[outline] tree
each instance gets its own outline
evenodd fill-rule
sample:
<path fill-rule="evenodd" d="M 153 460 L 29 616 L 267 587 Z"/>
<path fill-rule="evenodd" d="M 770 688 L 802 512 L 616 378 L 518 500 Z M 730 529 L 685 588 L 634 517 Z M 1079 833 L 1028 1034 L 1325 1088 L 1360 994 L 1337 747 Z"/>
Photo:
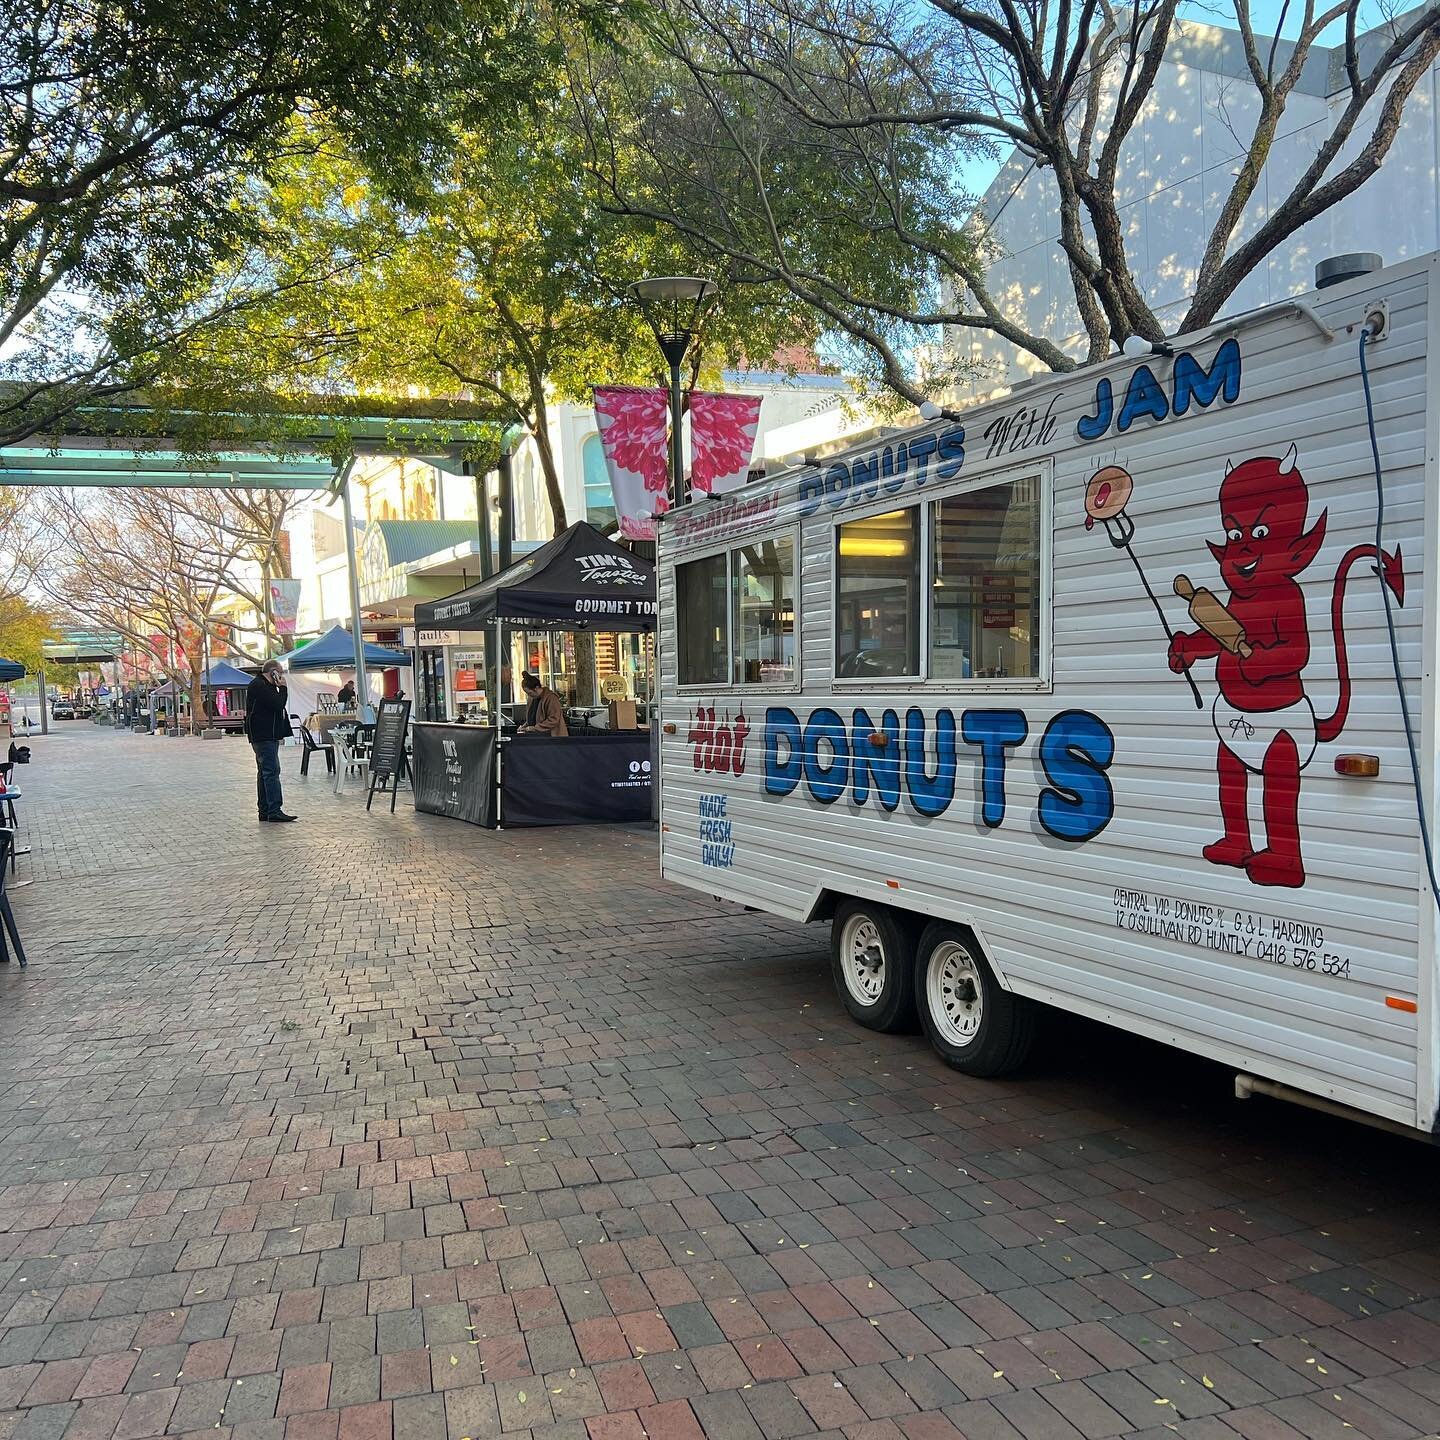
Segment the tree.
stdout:
<path fill-rule="evenodd" d="M 589 52 L 581 79 L 592 169 L 616 210 L 666 224 L 747 275 L 780 281 L 873 355 L 886 384 L 915 404 L 927 396 L 908 358 L 916 342 L 946 327 L 991 331 L 1058 371 L 1077 363 L 1048 336 L 1029 332 L 1008 314 L 986 279 L 995 251 L 957 177 L 966 156 L 1012 148 L 1054 177 L 1064 252 L 1093 361 L 1132 334 L 1159 340 L 1165 331 L 1137 282 L 1117 199 L 1117 179 L 1126 142 L 1142 118 L 1178 21 L 1178 0 L 1141 0 L 1123 11 L 1102 0 L 727 0 L 662 0 L 643 57 Z M 1180 331 L 1212 321 L 1248 274 L 1298 229 L 1359 188 L 1384 160 L 1412 90 L 1440 52 L 1440 5 L 1433 1 L 1384 25 L 1362 44 L 1358 34 L 1359 0 L 1282 5 L 1276 40 L 1256 35 L 1249 0 L 1231 0 L 1257 113 L 1230 188 L 1205 243 L 1194 296 Z M 1337 30 L 1346 87 L 1310 162 L 1287 195 L 1251 233 L 1238 230 L 1291 97 L 1324 35 Z M 638 134 L 653 163 L 639 170 L 621 163 L 612 137 Z"/>
<path fill-rule="evenodd" d="M 55 564 L 39 578 L 49 596 L 78 615 L 115 631 L 152 656 L 160 670 L 190 696 L 192 732 L 197 734 L 205 715 L 203 684 L 205 642 L 218 636 L 213 616 L 218 599 L 231 588 L 231 577 L 245 550 L 244 538 L 197 520 L 185 491 L 134 488 L 84 492 L 60 491 L 47 496 L 50 522 L 61 541 Z"/>
<path fill-rule="evenodd" d="M 359 158 L 331 150 L 295 167 L 278 193 L 284 212 L 282 255 L 320 249 L 357 254 L 363 236 L 372 244 L 372 259 L 339 272 L 325 285 L 288 291 L 248 320 L 247 348 L 271 351 L 270 370 L 283 387 L 465 393 L 494 404 L 498 416 L 533 435 L 557 534 L 567 523 L 559 470 L 546 421 L 547 406 L 558 400 L 588 400 L 593 384 L 658 381 L 662 361 L 638 308 L 626 297 L 627 284 L 646 273 L 687 273 L 697 265 L 696 250 L 664 227 L 605 212 L 585 182 L 583 149 L 558 69 L 552 89 L 532 98 L 533 116 L 507 131 L 465 132 L 456 139 L 451 165 L 419 203 L 404 203 L 372 184 Z M 782 285 L 737 285 L 727 279 L 692 354 L 694 369 L 771 355 L 786 343 L 814 339 L 815 322 Z"/>
<path fill-rule="evenodd" d="M 0 655 L 25 666 L 28 671 L 35 672 L 44 666 L 43 642 L 56 637 L 54 621 L 48 613 L 29 602 L 24 596 L 12 593 L 0 596 Z"/>
<path fill-rule="evenodd" d="M 218 320 L 244 312 L 277 287 L 265 263 L 265 190 L 275 166 L 316 142 L 318 120 L 349 144 L 390 192 L 406 194 L 446 152 L 455 120 L 497 126 L 522 107 L 546 51 L 538 5 L 500 0 L 257 0 L 241 5 L 202 0 L 0 0 L 0 354 L 0 444 L 52 431 L 74 409 L 155 382 L 182 349 Z M 578 28 L 607 25 L 619 8 L 603 0 L 545 0 L 545 13 Z M 328 260 L 315 275 L 288 279 L 302 284 L 331 272 Z"/>

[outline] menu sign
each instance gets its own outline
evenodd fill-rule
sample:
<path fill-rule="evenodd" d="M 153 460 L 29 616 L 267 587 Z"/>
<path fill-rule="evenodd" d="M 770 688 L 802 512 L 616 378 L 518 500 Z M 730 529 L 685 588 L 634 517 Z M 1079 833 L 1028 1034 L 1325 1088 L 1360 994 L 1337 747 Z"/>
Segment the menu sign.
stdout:
<path fill-rule="evenodd" d="M 380 703 L 370 760 L 370 783 L 366 807 L 369 811 L 377 785 L 383 793 L 387 786 L 391 789 L 391 810 L 394 811 L 400 776 L 405 770 L 405 740 L 408 727 L 411 703 L 408 699 L 387 699 Z"/>

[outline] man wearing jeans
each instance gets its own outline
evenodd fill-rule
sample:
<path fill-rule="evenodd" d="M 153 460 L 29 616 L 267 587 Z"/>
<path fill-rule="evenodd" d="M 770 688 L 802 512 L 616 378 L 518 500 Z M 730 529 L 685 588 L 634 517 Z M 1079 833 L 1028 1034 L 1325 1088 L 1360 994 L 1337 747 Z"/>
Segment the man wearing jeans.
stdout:
<path fill-rule="evenodd" d="M 279 756 L 280 742 L 292 734 L 288 711 L 288 694 L 283 669 L 278 660 L 266 661 L 260 674 L 247 687 L 245 730 L 255 756 L 257 768 L 257 799 L 258 817 L 261 822 L 289 822 L 297 818 L 283 812 Z"/>

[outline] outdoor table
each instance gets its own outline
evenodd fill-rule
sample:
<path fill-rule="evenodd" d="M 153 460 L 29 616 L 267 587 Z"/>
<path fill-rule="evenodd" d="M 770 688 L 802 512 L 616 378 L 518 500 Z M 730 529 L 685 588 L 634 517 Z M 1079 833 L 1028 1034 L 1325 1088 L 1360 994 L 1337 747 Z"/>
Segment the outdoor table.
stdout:
<path fill-rule="evenodd" d="M 305 720 L 305 725 L 320 746 L 331 742 L 333 730 L 339 725 L 356 725 L 359 720 L 358 714 L 352 711 L 344 712 L 329 712 L 317 711 L 311 713 Z"/>

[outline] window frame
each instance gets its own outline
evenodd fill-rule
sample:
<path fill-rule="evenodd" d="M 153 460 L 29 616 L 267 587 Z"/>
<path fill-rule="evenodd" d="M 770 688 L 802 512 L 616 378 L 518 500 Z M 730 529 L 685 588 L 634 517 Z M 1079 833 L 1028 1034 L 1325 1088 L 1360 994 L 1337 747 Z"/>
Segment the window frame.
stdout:
<path fill-rule="evenodd" d="M 797 521 L 750 535 L 714 542 L 675 559 L 670 566 L 670 584 L 675 600 L 676 666 L 676 691 L 687 695 L 734 692 L 748 694 L 757 692 L 777 694 L 799 693 L 803 683 L 802 572 L 801 526 Z M 795 620 L 795 662 L 793 679 L 787 681 L 746 683 L 735 679 L 738 658 L 735 646 L 735 609 L 736 571 L 733 554 L 747 545 L 786 538 L 790 539 L 792 548 Z M 726 634 L 730 663 L 730 679 L 723 683 L 682 684 L 679 679 L 679 638 L 683 617 L 680 612 L 678 570 L 688 564 L 714 558 L 719 553 L 726 558 Z"/>
<path fill-rule="evenodd" d="M 1054 652 L 1053 573 L 1054 512 L 1053 507 L 1054 460 L 1044 456 L 1027 464 L 1006 463 L 974 471 L 962 481 L 952 481 L 902 497 L 891 496 L 829 516 L 830 592 L 829 688 L 836 693 L 882 693 L 887 690 L 925 693 L 1000 694 L 1051 694 L 1054 686 L 1053 658 Z M 974 677 L 967 679 L 937 679 L 931 673 L 931 613 L 933 606 L 935 508 L 939 502 L 999 485 L 1017 483 L 1030 476 L 1038 477 L 1039 535 L 1039 673 L 1033 677 Z M 920 510 L 920 543 L 922 548 L 919 676 L 837 677 L 837 619 L 839 607 L 839 530 L 844 524 L 918 506 Z"/>
<path fill-rule="evenodd" d="M 919 510 L 916 533 L 921 559 L 918 582 L 921 595 L 925 595 L 929 577 L 927 506 L 923 497 L 917 496 L 897 504 L 892 496 L 891 501 L 858 508 L 852 513 L 832 516 L 829 547 L 830 563 L 830 621 L 829 662 L 832 688 L 871 691 L 881 688 L 907 689 L 921 686 L 925 681 L 928 664 L 929 606 L 922 603 L 918 617 L 917 670 L 914 674 L 866 677 L 840 677 L 837 673 L 839 661 L 838 656 L 840 592 L 839 546 L 841 529 L 848 524 L 902 511 Z"/>

